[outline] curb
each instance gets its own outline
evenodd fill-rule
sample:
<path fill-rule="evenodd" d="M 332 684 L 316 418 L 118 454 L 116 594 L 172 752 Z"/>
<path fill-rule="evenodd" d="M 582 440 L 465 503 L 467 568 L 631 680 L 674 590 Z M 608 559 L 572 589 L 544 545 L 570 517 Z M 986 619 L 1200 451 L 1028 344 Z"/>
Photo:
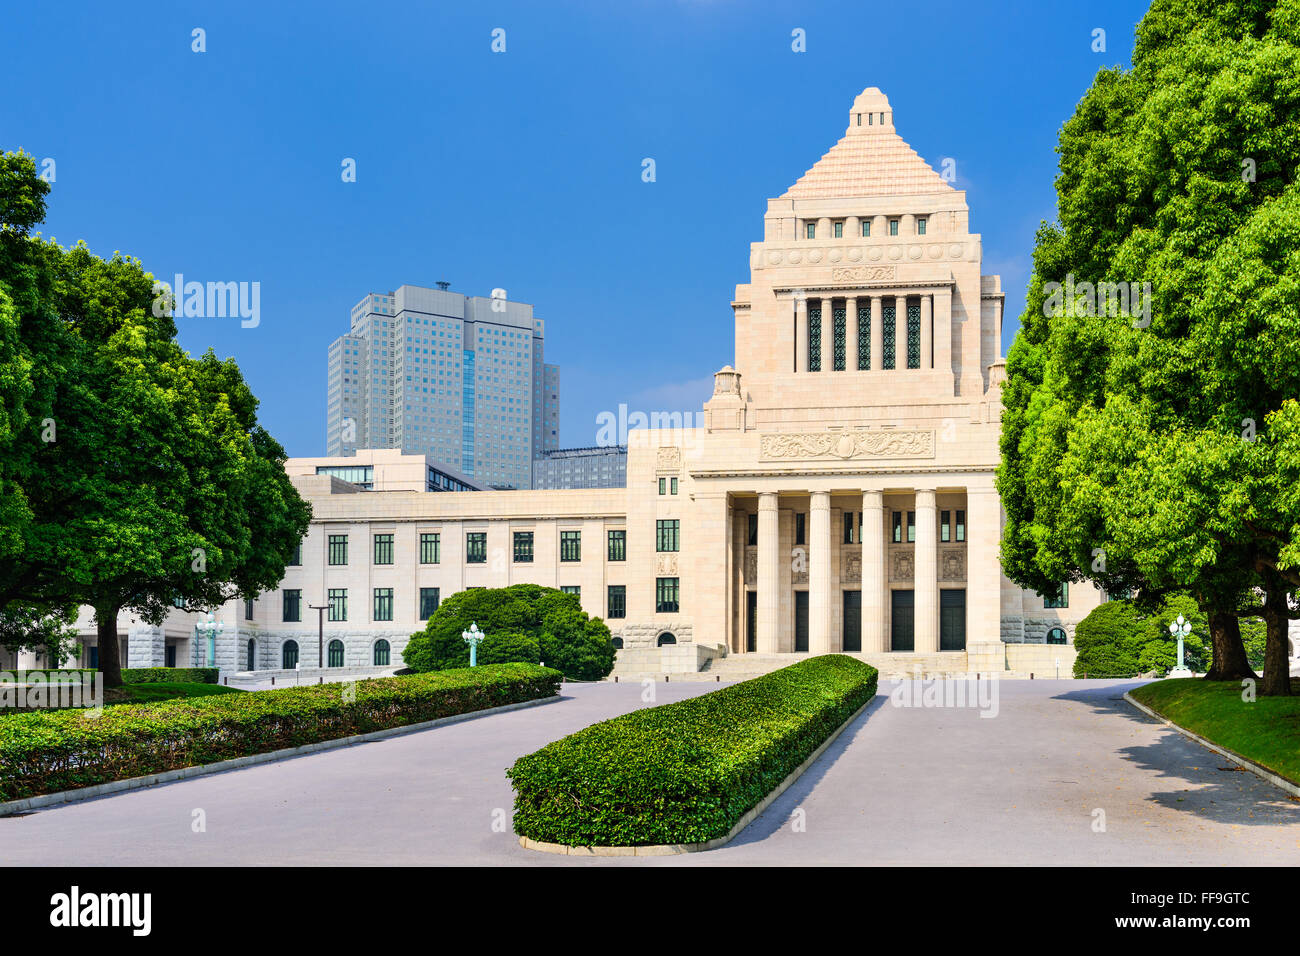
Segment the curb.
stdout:
<path fill-rule="evenodd" d="M 704 842 L 681 844 L 664 844 L 637 846 L 576 846 L 536 841 L 520 835 L 519 844 L 526 849 L 553 854 L 589 857 L 657 857 L 714 850 L 730 842 L 760 815 L 808 769 L 815 763 L 844 730 L 861 716 L 881 698 L 878 691 L 825 739 L 819 747 L 762 799 L 742 816 L 726 835 Z"/>
<path fill-rule="evenodd" d="M 1133 698 L 1127 691 L 1123 698 L 1146 715 L 1174 729 L 1193 741 L 1253 773 L 1294 796 L 1300 797 L 1300 786 L 1257 763 L 1222 747 L 1177 724 Z"/>
<path fill-rule="evenodd" d="M 0 803 L 0 818 L 23 814 L 56 806 L 81 802 L 114 794 L 247 767 L 394 737 L 486 716 L 557 702 L 564 698 L 557 696 L 519 702 L 416 723 L 272 751 L 136 777 Z"/>

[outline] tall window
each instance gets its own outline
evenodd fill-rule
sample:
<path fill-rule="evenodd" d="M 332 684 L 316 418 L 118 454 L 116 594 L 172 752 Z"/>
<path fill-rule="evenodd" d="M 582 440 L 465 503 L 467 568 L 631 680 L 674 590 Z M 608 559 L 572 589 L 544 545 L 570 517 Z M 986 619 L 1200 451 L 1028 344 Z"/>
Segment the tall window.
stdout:
<path fill-rule="evenodd" d="M 393 533 L 373 534 L 373 548 L 374 552 L 373 563 L 377 565 L 393 565 Z"/>
<path fill-rule="evenodd" d="M 815 306 L 809 305 L 808 310 L 808 371 L 821 371 L 821 323 L 822 311 L 820 302 Z"/>
<path fill-rule="evenodd" d="M 388 641 L 384 639 L 380 639 L 375 642 L 373 653 L 373 662 L 374 666 L 389 666 L 391 649 Z"/>
<path fill-rule="evenodd" d="M 950 511 L 946 510 L 940 510 L 940 540 L 943 542 L 949 542 L 951 529 L 950 524 Z"/>
<path fill-rule="evenodd" d="M 838 371 L 846 369 L 847 349 L 846 341 L 847 315 L 846 308 L 842 306 L 832 306 L 832 324 L 833 346 L 832 353 L 833 369 Z"/>
<path fill-rule="evenodd" d="M 833 234 L 834 238 L 843 238 L 843 222 L 837 220 L 833 225 Z"/>
<path fill-rule="evenodd" d="M 656 520 L 656 552 L 677 552 L 679 548 L 679 532 L 680 520 L 676 519 Z"/>
<path fill-rule="evenodd" d="M 882 368 L 891 370 L 896 368 L 896 307 L 893 303 L 889 305 L 882 305 Z"/>
<path fill-rule="evenodd" d="M 897 236 L 899 233 L 899 219 L 889 219 L 889 236 Z"/>
<path fill-rule="evenodd" d="M 328 536 L 328 564 L 333 566 L 348 565 L 348 538 L 346 534 L 333 534 Z"/>
<path fill-rule="evenodd" d="M 299 648 L 297 642 L 293 640 L 288 640 L 282 646 L 282 668 L 288 670 L 296 669 L 299 659 Z"/>
<path fill-rule="evenodd" d="M 342 667 L 344 663 L 344 646 L 341 640 L 334 639 L 329 642 L 328 647 L 328 667 Z"/>
<path fill-rule="evenodd" d="M 291 557 L 288 563 L 289 566 L 301 566 L 302 562 L 302 545 L 300 541 L 295 547 Z"/>
<path fill-rule="evenodd" d="M 607 561 L 626 561 L 626 529 L 608 530 L 607 541 Z"/>
<path fill-rule="evenodd" d="M 1055 609 L 1069 608 L 1068 582 L 1062 582 L 1056 590 L 1047 594 L 1043 595 L 1043 602 L 1044 608 Z"/>
<path fill-rule="evenodd" d="M 437 609 L 440 602 L 440 589 L 436 587 L 420 587 L 419 592 L 419 620 L 427 620 Z"/>
<path fill-rule="evenodd" d="M 869 301 L 859 300 L 857 311 L 858 322 L 857 345 L 857 369 L 862 370 L 869 370 L 871 366 L 871 331 L 870 306 Z"/>
<path fill-rule="evenodd" d="M 891 539 L 893 543 L 902 543 L 902 513 L 895 510 L 892 514 L 892 537 Z"/>
<path fill-rule="evenodd" d="M 329 589 L 327 594 L 328 614 L 328 620 L 332 622 L 343 622 L 347 620 L 347 589 Z"/>
<path fill-rule="evenodd" d="M 301 589 L 286 589 L 282 592 L 283 604 L 282 621 L 287 622 L 301 622 Z"/>
<path fill-rule="evenodd" d="M 620 619 L 626 617 L 626 587 L 622 585 L 609 585 L 607 593 L 607 617 L 611 619 Z"/>
<path fill-rule="evenodd" d="M 679 611 L 679 578 L 675 577 L 656 578 L 656 613 L 675 613 Z"/>
<path fill-rule="evenodd" d="M 373 596 L 373 621 L 393 621 L 393 588 L 375 588 Z"/>
<path fill-rule="evenodd" d="M 843 513 L 843 544 L 854 544 L 855 513 L 851 511 L 847 511 Z"/>
<path fill-rule="evenodd" d="M 581 531 L 562 531 L 560 537 L 560 561 L 565 562 L 576 562 L 581 560 Z"/>
<path fill-rule="evenodd" d="M 420 533 L 420 555 L 419 560 L 421 564 L 438 564 L 440 560 L 440 533 Z"/>
<path fill-rule="evenodd" d="M 927 225 L 927 219 L 924 217 L 918 217 L 916 221 L 917 235 L 926 235 Z"/>
<path fill-rule="evenodd" d="M 756 546 L 758 542 L 758 518 L 757 514 L 747 514 L 747 544 L 750 546 Z"/>
<path fill-rule="evenodd" d="M 794 515 L 795 523 L 795 545 L 806 545 L 806 514 L 801 512 Z"/>
<path fill-rule="evenodd" d="M 956 517 L 955 540 L 963 543 L 966 539 L 966 512 L 963 510 L 956 510 Z"/>
<path fill-rule="evenodd" d="M 806 239 L 816 239 L 816 223 L 810 222 L 806 224 Z"/>
<path fill-rule="evenodd" d="M 907 368 L 912 369 L 919 369 L 921 365 L 921 307 L 919 301 L 915 303 L 908 302 L 906 311 L 907 327 Z"/>
<path fill-rule="evenodd" d="M 661 476 L 658 480 L 658 491 L 659 495 L 665 495 L 667 490 L 667 479 Z"/>
<path fill-rule="evenodd" d="M 678 478 L 673 476 L 670 480 L 670 495 L 678 495 Z"/>
<path fill-rule="evenodd" d="M 907 511 L 907 542 L 914 543 L 916 539 L 916 534 L 915 511 Z"/>
<path fill-rule="evenodd" d="M 861 223 L 861 234 L 863 238 L 871 236 L 871 220 L 863 220 Z"/>
<path fill-rule="evenodd" d="M 487 552 L 486 543 L 486 532 L 467 532 L 466 537 L 466 563 L 486 563 Z"/>
<path fill-rule="evenodd" d="M 254 599 L 245 599 L 244 615 L 245 619 L 250 621 L 254 619 Z"/>
<path fill-rule="evenodd" d="M 513 560 L 517 563 L 532 563 L 534 558 L 534 532 L 516 531 L 513 535 Z"/>

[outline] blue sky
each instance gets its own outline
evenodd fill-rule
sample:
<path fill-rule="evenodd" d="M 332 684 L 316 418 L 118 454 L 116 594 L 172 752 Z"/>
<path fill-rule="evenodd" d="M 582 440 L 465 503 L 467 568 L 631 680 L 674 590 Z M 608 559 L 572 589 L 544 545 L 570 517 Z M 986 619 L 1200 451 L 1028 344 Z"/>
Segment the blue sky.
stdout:
<path fill-rule="evenodd" d="M 1037 224 L 1053 217 L 1056 134 L 1100 67 L 1127 63 L 1145 3 L 783 3 L 742 0 L 631 0 L 555 3 L 172 2 L 28 4 L 7 8 L 0 49 L 8 89 L 0 105 L 0 146 L 55 160 L 55 179 L 44 233 L 66 244 L 84 238 L 95 252 L 135 254 L 159 278 L 261 282 L 261 322 L 253 329 L 233 319 L 178 319 L 185 348 L 235 357 L 261 402 L 261 419 L 293 456 L 324 453 L 326 345 L 347 328 L 350 307 L 366 293 L 447 280 L 455 291 L 483 296 L 499 286 L 547 319 L 547 360 L 561 365 L 561 442 L 567 446 L 594 445 L 597 415 L 622 403 L 647 411 L 698 410 L 717 368 L 733 360 L 732 300 L 735 284 L 747 281 L 749 243 L 761 239 L 765 199 L 780 195 L 842 135 L 853 96 L 874 85 L 889 95 L 900 134 L 933 166 L 952 156 L 984 246 L 984 271 L 1002 273 L 1009 311 L 1003 350 L 1016 332 Z M 343 158 L 356 159 L 357 182 L 340 179 Z M 640 179 L 644 157 L 656 159 L 657 182 Z M 493 29 L 505 29 L 506 53 L 491 52 Z M 195 27 L 206 31 L 206 53 L 190 50 Z M 806 31 L 807 52 L 790 49 L 795 28 Z M 1107 31 L 1105 53 L 1091 50 L 1097 28 Z"/>

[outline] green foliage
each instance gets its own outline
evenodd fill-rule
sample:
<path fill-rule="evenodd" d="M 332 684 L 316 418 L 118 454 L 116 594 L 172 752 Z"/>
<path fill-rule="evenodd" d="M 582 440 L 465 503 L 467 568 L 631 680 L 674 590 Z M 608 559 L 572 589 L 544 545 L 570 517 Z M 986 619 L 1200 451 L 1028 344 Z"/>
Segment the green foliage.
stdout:
<path fill-rule="evenodd" d="M 1210 666 L 1211 648 L 1208 620 L 1195 601 L 1185 594 L 1172 594 L 1151 612 L 1146 612 L 1129 600 L 1114 600 L 1101 604 L 1087 615 L 1076 628 L 1074 642 L 1077 654 L 1074 670 L 1074 677 L 1131 677 L 1153 672 L 1163 674 L 1177 665 L 1177 639 L 1169 632 L 1169 625 L 1180 615 L 1193 626 L 1184 643 L 1184 659 L 1187 667 L 1196 672 L 1204 672 Z"/>
<path fill-rule="evenodd" d="M 198 683 L 217 684 L 219 677 L 219 668 L 210 668 L 151 667 L 153 668 L 131 668 L 122 670 L 123 684 L 162 683 Z"/>
<path fill-rule="evenodd" d="M 126 682 L 122 687 L 106 692 L 107 702 L 115 706 L 132 703 L 142 703 L 187 698 L 205 697 L 226 694 L 242 694 L 248 692 L 242 689 L 210 683 L 180 682 L 159 682 L 133 683 Z"/>
<path fill-rule="evenodd" d="M 489 667 L 357 681 L 354 700 L 344 699 L 345 686 L 330 684 L 109 707 L 94 720 L 77 711 L 20 713 L 0 720 L 0 801 L 77 788 L 381 730 L 556 695 L 561 677 L 558 671 L 524 664 L 503 664 Z"/>
<path fill-rule="evenodd" d="M 92 676 L 97 672 L 93 669 L 85 668 L 16 668 L 11 670 L 0 672 L 11 679 L 21 675 L 24 679 L 34 677 L 38 677 L 47 681 L 52 677 L 66 678 L 72 681 L 78 681 L 88 676 Z"/>
<path fill-rule="evenodd" d="M 591 726 L 519 759 L 508 772 L 516 792 L 514 820 L 516 832 L 533 840 L 580 846 L 622 846 L 703 842 L 725 835 L 735 823 L 816 750 L 834 731 L 876 694 L 878 671 L 861 661 L 840 654 L 811 658 L 759 678 L 673 704 L 641 710 Z"/>
<path fill-rule="evenodd" d="M 608 628 L 600 618 L 591 618 L 582 610 L 578 596 L 528 583 L 497 589 L 479 588 L 461 591 L 445 599 L 429 619 L 424 630 L 413 635 L 403 653 L 403 661 L 416 672 L 465 667 L 469 661 L 469 650 L 461 635 L 475 622 L 486 636 L 476 652 L 480 662 L 520 661 L 545 664 L 576 680 L 600 680 L 612 671 L 615 654 Z"/>

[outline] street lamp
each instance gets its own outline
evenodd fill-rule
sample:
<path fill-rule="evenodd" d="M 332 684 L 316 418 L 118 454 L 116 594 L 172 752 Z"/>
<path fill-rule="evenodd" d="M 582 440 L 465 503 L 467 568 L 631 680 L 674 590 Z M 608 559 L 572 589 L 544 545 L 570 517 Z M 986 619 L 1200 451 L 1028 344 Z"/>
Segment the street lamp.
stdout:
<path fill-rule="evenodd" d="M 214 614 L 209 612 L 207 621 L 200 620 L 195 626 L 200 635 L 206 636 L 207 640 L 206 651 L 206 666 L 210 667 L 215 666 L 215 637 L 224 631 L 224 622 L 215 621 Z"/>
<path fill-rule="evenodd" d="M 470 629 L 462 632 L 462 638 L 469 645 L 470 651 L 470 667 L 476 667 L 476 653 L 478 644 L 484 640 L 485 636 L 478 628 L 476 623 L 472 622 Z"/>
<path fill-rule="evenodd" d="M 1169 677 L 1176 677 L 1180 678 L 1193 676 L 1192 672 L 1185 666 L 1184 645 L 1184 639 L 1192 632 L 1192 625 L 1180 614 L 1175 621 L 1170 624 L 1169 629 L 1171 634 L 1177 638 L 1177 666 L 1170 672 Z"/>
<path fill-rule="evenodd" d="M 324 670 L 323 644 L 323 629 L 324 613 L 329 607 L 328 603 L 327 605 L 309 605 L 308 608 L 318 610 L 318 668 Z"/>

